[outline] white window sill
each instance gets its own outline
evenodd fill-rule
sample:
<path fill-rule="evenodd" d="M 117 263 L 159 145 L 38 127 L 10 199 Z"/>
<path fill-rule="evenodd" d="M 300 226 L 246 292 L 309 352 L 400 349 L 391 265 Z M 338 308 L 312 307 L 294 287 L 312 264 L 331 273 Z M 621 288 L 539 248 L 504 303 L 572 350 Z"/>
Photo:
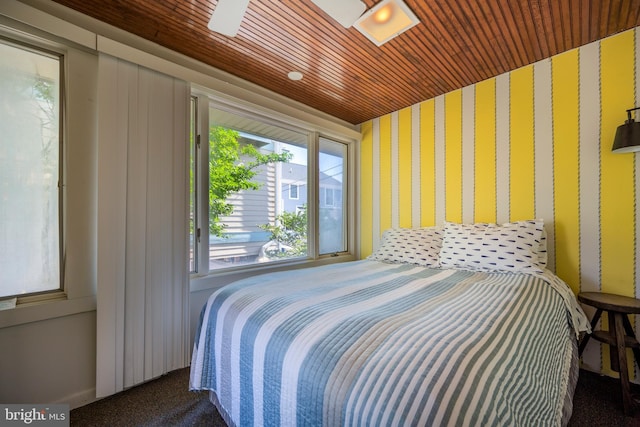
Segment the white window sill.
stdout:
<path fill-rule="evenodd" d="M 261 264 L 255 264 L 239 269 L 224 269 L 210 272 L 206 275 L 192 275 L 190 279 L 190 291 L 195 292 L 207 290 L 214 290 L 219 288 L 234 281 L 253 276 L 278 271 L 305 268 L 340 262 L 354 261 L 356 259 L 353 255 L 344 253 L 337 256 L 327 256 L 314 260 L 308 260 L 308 259 L 296 261 L 295 260 L 282 263 L 277 262 Z"/>
<path fill-rule="evenodd" d="M 70 299 L 66 299 L 50 300 L 27 304 L 20 304 L 13 308 L 0 311 L 0 328 L 10 327 L 28 323 L 40 321 L 96 310 L 96 297 L 92 295 L 86 297 Z"/>

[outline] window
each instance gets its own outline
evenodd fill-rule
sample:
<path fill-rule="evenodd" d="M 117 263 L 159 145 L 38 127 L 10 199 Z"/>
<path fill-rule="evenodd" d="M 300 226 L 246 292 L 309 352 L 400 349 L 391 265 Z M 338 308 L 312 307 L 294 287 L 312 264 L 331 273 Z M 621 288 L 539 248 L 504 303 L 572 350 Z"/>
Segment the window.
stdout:
<path fill-rule="evenodd" d="M 320 255 L 347 251 L 346 227 L 347 215 L 346 205 L 342 196 L 346 187 L 347 145 L 321 137 L 319 141 L 319 175 L 318 179 L 320 191 L 319 224 L 319 245 Z"/>
<path fill-rule="evenodd" d="M 0 40 L 0 129 L 0 215 L 0 299 L 62 289 L 61 276 L 61 193 L 59 189 L 61 170 L 61 115 L 60 111 L 62 56 L 41 50 L 36 47 Z"/>
<path fill-rule="evenodd" d="M 193 219 L 191 238 L 207 261 L 197 258 L 196 248 L 192 246 L 192 273 L 200 265 L 199 274 L 226 269 L 303 259 L 313 259 L 323 255 L 347 251 L 346 226 L 346 206 L 338 196 L 346 187 L 346 144 L 318 137 L 316 133 L 290 127 L 285 124 L 212 103 L 206 109 L 206 114 L 193 114 L 194 121 L 202 121 L 192 127 L 200 130 L 201 147 L 192 151 L 192 176 L 198 176 L 197 165 L 205 169 L 200 180 L 192 180 L 191 214 Z M 325 187 L 331 190 L 331 209 L 325 209 L 319 199 L 320 191 Z M 208 208 L 205 212 L 195 207 L 197 199 Z M 315 172 L 308 165 L 319 164 L 319 171 Z M 309 239 L 310 232 L 320 236 L 315 239 Z M 199 100 L 200 111 L 203 104 Z"/>
<path fill-rule="evenodd" d="M 252 264 L 263 263 L 307 256 L 307 235 L 306 212 L 296 213 L 296 204 L 306 201 L 307 157 L 307 135 L 281 127 L 270 125 L 217 108 L 210 107 L 208 113 L 208 201 L 208 270 L 215 270 Z M 298 198 L 295 205 L 283 196 L 292 183 L 297 186 Z"/>
<path fill-rule="evenodd" d="M 333 207 L 334 206 L 333 191 L 335 191 L 331 188 L 327 188 L 326 190 L 325 197 L 326 195 L 325 202 L 325 206 L 329 207 Z"/>
<path fill-rule="evenodd" d="M 293 183 L 292 183 L 290 184 L 289 185 L 289 198 L 292 200 L 297 200 L 299 199 L 298 192 L 298 185 Z"/>

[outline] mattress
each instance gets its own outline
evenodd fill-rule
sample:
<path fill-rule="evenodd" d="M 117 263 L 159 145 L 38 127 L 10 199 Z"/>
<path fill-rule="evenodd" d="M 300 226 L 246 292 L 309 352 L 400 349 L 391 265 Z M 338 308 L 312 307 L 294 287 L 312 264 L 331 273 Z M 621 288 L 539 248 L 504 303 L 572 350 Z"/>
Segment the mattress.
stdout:
<path fill-rule="evenodd" d="M 360 425 L 437 425 L 546 426 L 566 425 L 571 413 L 571 400 L 577 376 L 576 335 L 586 321 L 567 285 L 547 271 L 543 274 L 492 273 L 445 269 L 363 260 L 348 263 L 260 275 L 225 286 L 212 295 L 202 311 L 193 349 L 190 386 L 194 390 L 208 390 L 229 425 L 318 425 L 329 426 Z"/>

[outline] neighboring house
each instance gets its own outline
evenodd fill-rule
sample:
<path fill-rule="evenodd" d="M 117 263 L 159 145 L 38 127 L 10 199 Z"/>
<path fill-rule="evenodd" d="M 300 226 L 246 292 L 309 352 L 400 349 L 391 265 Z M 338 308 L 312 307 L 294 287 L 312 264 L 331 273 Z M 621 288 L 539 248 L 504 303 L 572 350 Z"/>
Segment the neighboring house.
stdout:
<path fill-rule="evenodd" d="M 239 264 L 256 262 L 261 255 L 260 249 L 269 242 L 270 234 L 259 227 L 264 224 L 275 224 L 276 216 L 284 212 L 300 212 L 308 203 L 307 172 L 307 165 L 292 163 L 264 165 L 254 179 L 261 184 L 260 189 L 242 191 L 229 199 L 236 206 L 233 215 L 221 219 L 227 225 L 225 238 L 210 236 L 210 266 L 214 268 L 235 263 Z M 320 172 L 319 195 L 321 217 L 320 221 L 326 223 L 342 219 L 342 182 L 327 174 Z M 335 242 L 327 242 L 328 247 L 336 247 Z M 342 239 L 340 234 L 332 236 L 336 239 Z M 280 188 L 279 196 L 274 193 Z M 272 201 L 279 200 L 277 204 Z"/>
<path fill-rule="evenodd" d="M 298 164 L 288 163 L 283 163 L 281 166 L 282 170 L 281 175 L 282 199 L 282 211 L 292 212 L 300 209 L 307 204 L 307 166 Z M 324 208 L 332 210 L 342 210 L 342 182 L 323 172 L 319 173 L 319 196 L 320 208 Z"/>
<path fill-rule="evenodd" d="M 319 199 L 320 225 L 321 229 L 326 231 L 331 229 L 333 224 L 340 223 L 335 227 L 336 233 L 325 232 L 319 248 L 321 253 L 326 253 L 335 251 L 327 248 L 341 247 L 342 233 L 341 221 L 343 217 L 342 206 L 343 190 L 343 183 L 332 176 L 321 171 L 319 175 Z M 282 211 L 293 212 L 301 210 L 307 203 L 307 166 L 298 164 L 286 163 L 281 165 Z"/>
<path fill-rule="evenodd" d="M 307 196 L 308 192 L 307 185 L 307 165 L 288 163 L 284 163 L 280 165 L 281 171 L 280 175 L 281 177 L 281 212 L 296 212 L 303 208 L 307 203 Z"/>
<path fill-rule="evenodd" d="M 230 197 L 228 201 L 232 203 L 234 207 L 233 215 L 221 218 L 222 222 L 226 225 L 225 237 L 210 236 L 210 268 L 217 268 L 234 264 L 242 264 L 255 262 L 263 245 L 269 242 L 270 233 L 261 229 L 260 225 L 274 223 L 277 212 L 276 207 L 273 201 L 276 200 L 277 178 L 276 174 L 277 164 L 268 164 L 260 167 L 260 171 L 252 180 L 260 184 L 259 190 L 244 190 Z M 241 144 L 251 143 L 266 153 L 269 151 L 262 142 L 242 138 Z"/>

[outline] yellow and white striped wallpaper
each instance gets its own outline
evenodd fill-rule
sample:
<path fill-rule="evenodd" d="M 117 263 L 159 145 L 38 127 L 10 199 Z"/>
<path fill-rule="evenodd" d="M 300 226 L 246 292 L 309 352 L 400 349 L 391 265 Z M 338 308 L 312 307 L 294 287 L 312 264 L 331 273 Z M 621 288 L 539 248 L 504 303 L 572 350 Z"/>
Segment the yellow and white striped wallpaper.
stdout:
<path fill-rule="evenodd" d="M 626 120 L 626 110 L 640 105 L 640 31 L 639 27 L 513 71 L 363 123 L 360 156 L 360 251 L 363 259 L 378 246 L 382 231 L 391 227 L 415 227 L 442 224 L 445 220 L 459 222 L 504 222 L 543 217 L 549 240 L 549 268 L 569 284 L 574 291 L 600 291 L 640 297 L 640 287 L 635 284 L 640 271 L 640 245 L 636 244 L 640 235 L 640 209 L 636 209 L 636 189 L 640 189 L 640 161 L 636 161 L 637 154 L 612 154 L 611 149 L 616 128 Z M 590 369 L 608 373 L 608 351 L 598 351 L 597 344 L 589 344 L 582 361 Z"/>

